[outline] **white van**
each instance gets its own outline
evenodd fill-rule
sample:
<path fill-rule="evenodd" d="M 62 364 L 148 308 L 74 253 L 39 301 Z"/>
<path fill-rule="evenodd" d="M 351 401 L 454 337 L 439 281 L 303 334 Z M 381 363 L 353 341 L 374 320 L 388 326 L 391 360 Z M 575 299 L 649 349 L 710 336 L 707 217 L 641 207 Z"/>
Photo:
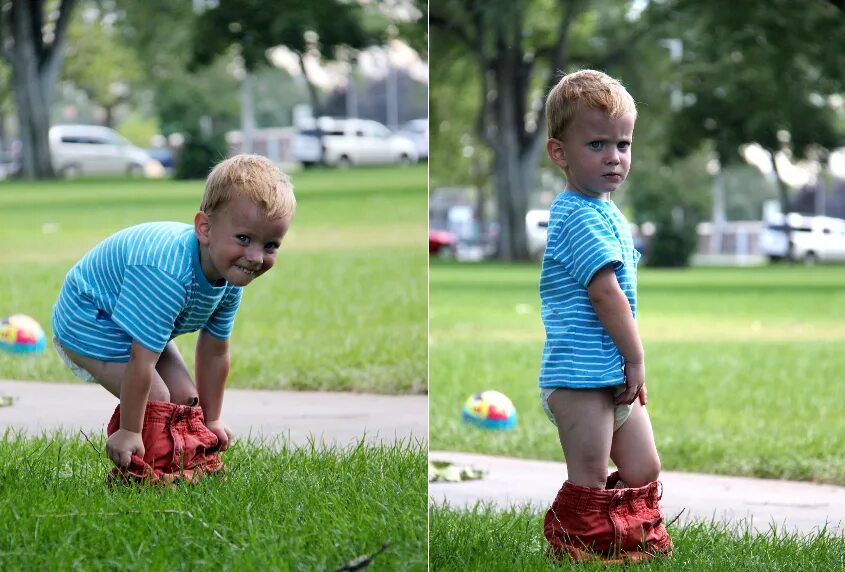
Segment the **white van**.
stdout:
<path fill-rule="evenodd" d="M 804 216 L 791 212 L 784 221 L 783 215 L 770 217 L 767 225 L 762 234 L 760 243 L 763 251 L 771 260 L 788 259 L 803 261 L 809 264 L 822 261 L 845 262 L 845 220 L 836 218 L 821 216 Z M 786 221 L 790 228 L 790 237 L 786 232 Z"/>
<path fill-rule="evenodd" d="M 360 119 L 335 119 L 322 117 L 317 120 L 318 129 L 322 133 L 323 161 L 327 165 L 345 166 L 371 164 L 389 164 L 394 163 L 409 164 L 418 162 L 418 155 L 414 143 L 408 138 L 396 135 L 383 125 L 375 121 Z"/>
<path fill-rule="evenodd" d="M 95 175 L 121 175 L 159 177 L 164 176 L 164 169 L 159 162 L 153 159 L 143 150 L 133 145 L 111 128 L 93 125 L 55 125 L 49 130 L 49 140 L 52 163 L 56 173 L 65 178 Z"/>

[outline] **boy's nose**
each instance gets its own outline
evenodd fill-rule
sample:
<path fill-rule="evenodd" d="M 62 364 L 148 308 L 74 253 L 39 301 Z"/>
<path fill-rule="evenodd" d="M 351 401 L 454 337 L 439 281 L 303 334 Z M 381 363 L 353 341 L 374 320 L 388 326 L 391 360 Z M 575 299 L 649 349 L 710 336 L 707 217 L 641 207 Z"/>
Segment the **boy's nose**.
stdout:
<path fill-rule="evenodd" d="M 247 260 L 253 263 L 261 264 L 263 261 L 263 252 L 261 248 L 257 249 L 249 248 L 246 252 L 245 256 Z"/>

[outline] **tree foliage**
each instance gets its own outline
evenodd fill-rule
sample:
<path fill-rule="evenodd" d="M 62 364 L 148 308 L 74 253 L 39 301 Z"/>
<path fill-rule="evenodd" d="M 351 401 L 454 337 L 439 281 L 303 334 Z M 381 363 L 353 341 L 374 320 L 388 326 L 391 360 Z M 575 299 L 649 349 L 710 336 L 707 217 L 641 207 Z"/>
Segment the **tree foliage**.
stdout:
<path fill-rule="evenodd" d="M 146 0 L 142 2 L 131 0 L 113 0 L 105 8 L 117 16 L 116 27 L 122 43 L 131 48 L 142 67 L 143 82 L 152 91 L 161 129 L 166 134 L 177 132 L 187 133 L 197 131 L 202 117 L 210 117 L 214 133 L 219 133 L 235 128 L 239 121 L 238 82 L 229 69 L 231 62 L 222 57 L 212 65 L 188 72 L 196 17 L 190 2 L 173 2 L 169 0 Z"/>
<path fill-rule="evenodd" d="M 790 0 L 739 3 L 723 0 L 701 3 L 690 0 L 679 0 L 677 4 L 683 24 L 675 30 L 684 43 L 684 59 L 679 71 L 688 104 L 673 117 L 669 127 L 667 156 L 685 156 L 708 141 L 722 164 L 741 162 L 740 150 L 743 145 L 756 142 L 771 154 L 785 149 L 795 158 L 821 158 L 826 151 L 840 145 L 845 137 L 828 98 L 845 90 L 845 16 L 829 2 L 818 0 L 797 3 Z M 781 199 L 784 210 L 788 201 L 785 185 L 780 184 Z"/>
<path fill-rule="evenodd" d="M 230 0 L 205 11 L 198 17 L 194 31 L 191 52 L 192 69 L 212 63 L 217 57 L 236 45 L 247 71 L 251 72 L 266 61 L 267 49 L 283 45 L 297 55 L 303 75 L 308 83 L 314 111 L 319 110 L 319 99 L 305 68 L 304 57 L 309 52 L 315 53 L 324 59 L 335 59 L 341 46 L 353 49 L 360 49 L 382 42 L 385 30 L 369 30 L 364 24 L 364 7 L 358 3 L 335 0 L 318 0 L 304 3 L 296 0 Z"/>
<path fill-rule="evenodd" d="M 107 24 L 100 11 L 91 6 L 90 10 L 78 10 L 69 28 L 66 61 L 62 76 L 87 94 L 89 98 L 103 107 L 106 111 L 106 125 L 113 128 L 113 109 L 119 104 L 129 101 L 133 93 L 141 87 L 142 70 L 136 53 L 122 42 L 113 26 Z"/>

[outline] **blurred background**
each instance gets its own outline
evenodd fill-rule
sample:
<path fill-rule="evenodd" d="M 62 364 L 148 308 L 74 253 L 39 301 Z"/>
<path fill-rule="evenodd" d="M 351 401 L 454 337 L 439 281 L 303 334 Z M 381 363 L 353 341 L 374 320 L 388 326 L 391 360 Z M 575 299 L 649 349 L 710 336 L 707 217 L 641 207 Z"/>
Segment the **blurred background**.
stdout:
<path fill-rule="evenodd" d="M 639 110 L 630 179 L 614 199 L 633 223 L 636 240 L 648 266 L 685 266 L 689 264 L 755 264 L 786 257 L 812 262 L 828 259 L 845 260 L 845 106 L 845 32 L 842 1 L 831 0 L 750 2 L 676 0 L 580 2 L 537 0 L 516 2 L 439 0 L 431 4 L 432 118 L 431 202 L 432 252 L 471 260 L 493 257 L 509 261 L 542 257 L 550 201 L 565 184 L 561 174 L 545 158 L 544 96 L 564 72 L 593 67 L 620 79 L 637 101 Z"/>
<path fill-rule="evenodd" d="M 4 56 L 0 65 L 0 177 L 44 178 L 112 174 L 204 178 L 209 164 L 224 155 L 240 151 L 261 153 L 282 164 L 415 162 L 427 158 L 427 77 L 424 2 L 396 1 L 367 5 L 343 2 L 165 1 L 137 2 L 121 0 L 24 2 L 3 1 L 0 28 Z M 354 118 L 362 121 L 339 123 L 330 118 Z M 344 139 L 356 138 L 358 150 Z"/>

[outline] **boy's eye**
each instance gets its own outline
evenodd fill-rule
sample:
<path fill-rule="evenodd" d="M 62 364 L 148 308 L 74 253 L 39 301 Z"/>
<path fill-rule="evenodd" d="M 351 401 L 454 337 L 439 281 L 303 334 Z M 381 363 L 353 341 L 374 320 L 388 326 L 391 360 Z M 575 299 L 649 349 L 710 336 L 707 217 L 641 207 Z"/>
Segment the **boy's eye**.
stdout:
<path fill-rule="evenodd" d="M 624 151 L 631 147 L 631 143 L 629 142 L 621 142 L 617 144 L 617 148 L 622 151 Z"/>
<path fill-rule="evenodd" d="M 589 145 L 590 149 L 595 150 L 599 150 L 603 149 L 604 145 L 604 141 L 593 141 L 589 143 Z"/>
<path fill-rule="evenodd" d="M 241 234 L 242 235 L 237 235 L 236 238 L 240 244 L 244 245 L 248 245 L 250 241 L 249 237 Z"/>
<path fill-rule="evenodd" d="M 278 249 L 279 248 L 279 244 L 275 243 L 269 243 L 265 245 L 265 250 L 269 253 L 275 253 Z"/>

